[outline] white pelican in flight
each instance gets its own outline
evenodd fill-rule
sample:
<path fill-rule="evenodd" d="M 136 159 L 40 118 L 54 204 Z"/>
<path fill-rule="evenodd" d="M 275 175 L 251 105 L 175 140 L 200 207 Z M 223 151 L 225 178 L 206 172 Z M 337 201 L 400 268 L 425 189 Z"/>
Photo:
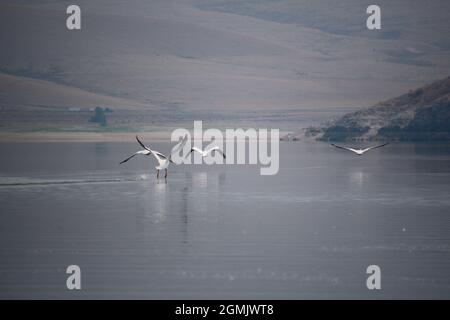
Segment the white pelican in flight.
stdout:
<path fill-rule="evenodd" d="M 177 152 L 182 148 L 187 141 L 187 134 L 178 145 L 176 145 L 172 150 L 168 158 L 163 154 L 157 151 L 151 149 L 140 141 L 139 137 L 137 135 L 136 138 L 137 142 L 144 148 L 144 150 L 140 150 L 121 162 L 119 163 L 122 164 L 128 161 L 132 158 L 138 155 L 153 155 L 158 162 L 158 166 L 154 167 L 157 171 L 157 179 L 159 178 L 159 174 L 160 170 L 165 170 L 165 179 L 167 179 L 167 174 L 168 168 L 170 163 L 174 163 L 171 159 L 172 153 Z"/>
<path fill-rule="evenodd" d="M 214 157 L 214 152 L 218 151 L 219 155 L 220 153 L 225 160 L 226 156 L 223 152 L 218 146 L 214 146 L 209 149 L 205 150 L 202 150 L 196 147 L 192 147 L 188 154 L 184 157 L 187 158 L 193 151 L 198 152 L 202 157 L 206 157 L 210 152 Z"/>
<path fill-rule="evenodd" d="M 376 146 L 370 147 L 363 149 L 357 149 L 345 147 L 339 146 L 332 143 L 330 144 L 335 147 L 353 152 L 356 154 L 361 156 L 362 155 L 370 150 L 382 147 L 387 145 L 390 143 L 386 143 Z"/>

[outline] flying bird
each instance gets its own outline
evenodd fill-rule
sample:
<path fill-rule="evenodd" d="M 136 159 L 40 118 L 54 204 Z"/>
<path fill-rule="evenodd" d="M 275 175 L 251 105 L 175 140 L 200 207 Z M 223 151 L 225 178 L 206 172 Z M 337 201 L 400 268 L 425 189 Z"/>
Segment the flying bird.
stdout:
<path fill-rule="evenodd" d="M 206 157 L 210 152 L 214 157 L 214 153 L 217 151 L 225 160 L 226 156 L 223 152 L 218 146 L 214 146 L 209 149 L 206 150 L 202 150 L 196 147 L 192 147 L 188 154 L 184 157 L 187 158 L 192 152 L 196 152 L 199 153 L 202 157 Z"/>
<path fill-rule="evenodd" d="M 386 143 L 376 146 L 370 147 L 363 149 L 357 149 L 345 147 L 339 146 L 332 143 L 330 144 L 335 147 L 353 152 L 358 155 L 362 155 L 370 150 L 382 147 L 387 145 L 390 143 Z"/>
<path fill-rule="evenodd" d="M 143 150 L 138 151 L 129 157 L 119 163 L 122 164 L 128 161 L 134 157 L 138 155 L 147 155 L 145 156 L 153 155 L 158 162 L 158 166 L 154 167 L 157 171 L 157 180 L 159 177 L 160 170 L 165 170 L 165 179 L 167 179 L 167 175 L 168 169 L 170 163 L 175 163 L 171 159 L 172 153 L 176 152 L 182 148 L 187 141 L 187 134 L 182 140 L 182 141 L 173 148 L 168 158 L 163 154 L 150 148 L 142 143 L 136 134 L 136 139 L 137 141 L 143 149 Z"/>

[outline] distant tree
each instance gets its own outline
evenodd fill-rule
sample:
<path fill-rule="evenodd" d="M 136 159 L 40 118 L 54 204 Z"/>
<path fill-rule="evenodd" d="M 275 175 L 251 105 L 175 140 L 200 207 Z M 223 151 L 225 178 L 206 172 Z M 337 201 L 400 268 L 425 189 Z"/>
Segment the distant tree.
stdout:
<path fill-rule="evenodd" d="M 94 123 L 98 123 L 103 126 L 106 126 L 107 122 L 106 121 L 105 111 L 104 109 L 100 107 L 96 107 L 94 111 L 94 115 L 91 117 L 89 121 Z"/>

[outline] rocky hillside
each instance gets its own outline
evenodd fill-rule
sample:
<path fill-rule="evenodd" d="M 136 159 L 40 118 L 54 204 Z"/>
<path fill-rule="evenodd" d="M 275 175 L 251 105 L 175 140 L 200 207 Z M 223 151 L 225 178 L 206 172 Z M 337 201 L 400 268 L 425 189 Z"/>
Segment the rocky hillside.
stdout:
<path fill-rule="evenodd" d="M 347 114 L 322 126 L 308 128 L 296 136 L 302 135 L 306 138 L 329 141 L 382 140 L 417 141 L 450 140 L 450 77 L 443 79 L 409 92 L 396 98 L 385 101 L 363 110 Z"/>

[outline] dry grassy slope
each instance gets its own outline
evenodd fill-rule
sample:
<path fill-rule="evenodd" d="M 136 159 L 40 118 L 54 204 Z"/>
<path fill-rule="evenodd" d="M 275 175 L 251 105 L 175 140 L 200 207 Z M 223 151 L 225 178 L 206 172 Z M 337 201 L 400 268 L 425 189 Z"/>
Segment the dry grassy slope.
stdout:
<path fill-rule="evenodd" d="M 115 109 L 137 109 L 150 108 L 151 106 L 138 102 L 127 99 L 118 98 L 89 92 L 87 91 L 47 81 L 16 76 L 0 73 L 0 106 L 3 106 L 27 109 L 34 107 L 67 108 L 75 107 L 76 108 L 91 108 L 97 106 L 107 107 Z"/>
<path fill-rule="evenodd" d="M 19 1 L 5 0 L 0 6 L 0 67 L 16 71 L 25 69 L 56 81 L 93 92 L 116 96 L 159 106 L 175 105 L 187 111 L 198 108 L 218 110 L 228 109 L 251 110 L 282 108 L 333 106 L 357 106 L 368 105 L 405 91 L 427 81 L 448 74 L 450 63 L 445 48 L 446 42 L 439 46 L 439 39 L 428 34 L 443 35 L 439 28 L 448 26 L 449 21 L 440 17 L 435 21 L 427 18 L 437 15 L 435 2 L 421 11 L 429 12 L 422 21 L 401 6 L 387 10 L 384 22 L 389 35 L 385 37 L 368 34 L 364 24 L 365 14 L 361 4 L 345 5 L 336 2 L 284 1 L 246 1 L 251 7 L 248 14 L 241 7 L 243 2 L 229 1 L 225 11 L 215 7 L 205 8 L 202 1 L 188 0 L 184 1 L 142 0 L 118 1 L 78 1 L 83 11 L 83 31 L 69 33 L 64 26 L 64 14 L 68 1 L 49 1 L 42 3 L 24 0 Z M 392 39 L 388 26 L 395 23 L 396 38 Z M 54 67 L 61 72 L 55 75 L 47 71 Z M 287 15 L 292 19 L 284 21 L 277 18 Z M 440 1 L 443 13 L 448 5 Z"/>
<path fill-rule="evenodd" d="M 443 79 L 409 92 L 400 96 L 377 104 L 369 108 L 352 113 L 347 114 L 321 128 L 309 129 L 309 133 L 319 139 L 327 139 L 331 137 L 336 137 L 338 132 L 347 131 L 342 136 L 342 140 L 349 140 L 353 139 L 364 140 L 376 139 L 378 133 L 381 128 L 396 126 L 403 128 L 408 125 L 414 118 L 418 109 L 428 108 L 440 105 L 446 105 L 450 100 L 450 77 Z M 370 128 L 361 134 L 355 134 L 355 131 L 361 128 Z"/>

